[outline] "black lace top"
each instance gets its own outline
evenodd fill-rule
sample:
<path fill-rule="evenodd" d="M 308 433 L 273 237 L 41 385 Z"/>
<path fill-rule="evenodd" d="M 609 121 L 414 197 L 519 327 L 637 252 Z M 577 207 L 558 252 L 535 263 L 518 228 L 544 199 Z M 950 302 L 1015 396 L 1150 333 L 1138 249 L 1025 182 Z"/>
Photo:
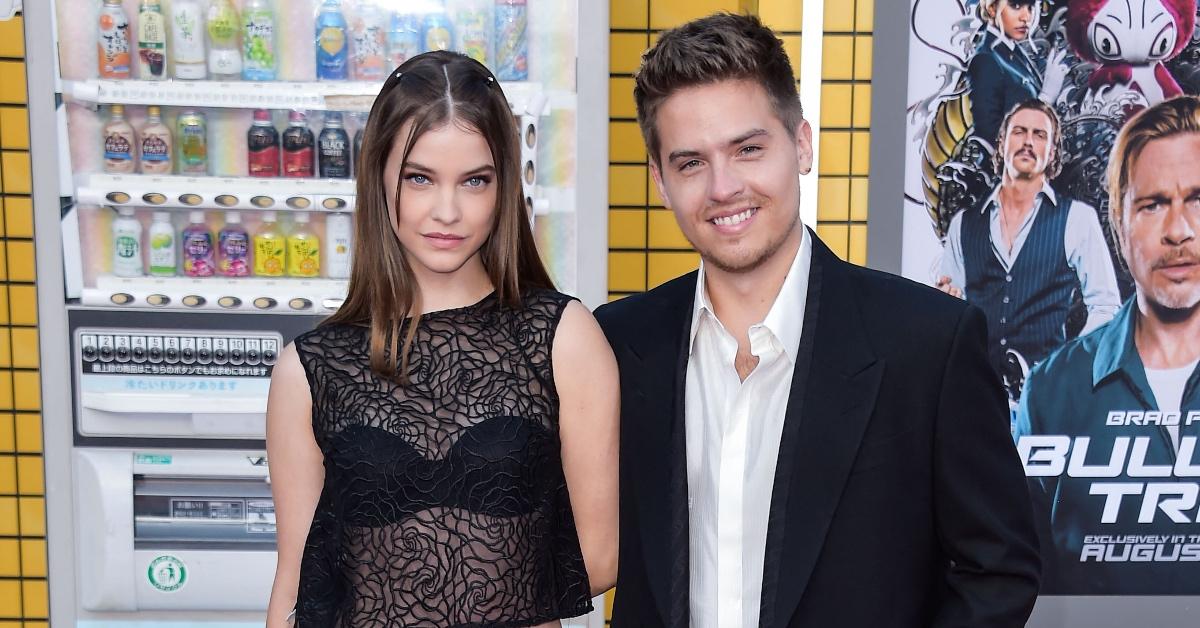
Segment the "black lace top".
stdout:
<path fill-rule="evenodd" d="M 299 627 L 486 626 L 528 626 L 591 611 L 588 583 L 560 458 L 557 396 L 552 379 L 551 346 L 558 321 L 570 297 L 551 291 L 529 291 L 520 310 L 502 306 L 494 294 L 471 306 L 422 315 L 415 335 L 407 387 L 385 380 L 369 370 L 368 329 L 351 325 L 324 325 L 295 339 L 295 345 L 309 381 L 313 402 L 312 420 L 316 439 L 324 455 L 325 481 L 303 555 L 296 615 Z"/>

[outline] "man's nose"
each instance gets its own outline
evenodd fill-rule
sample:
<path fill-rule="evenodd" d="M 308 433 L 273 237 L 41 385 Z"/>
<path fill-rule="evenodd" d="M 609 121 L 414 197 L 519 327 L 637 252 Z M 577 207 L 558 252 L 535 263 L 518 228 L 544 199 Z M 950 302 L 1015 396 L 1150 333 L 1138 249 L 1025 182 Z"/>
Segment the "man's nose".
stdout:
<path fill-rule="evenodd" d="M 735 198 L 741 194 L 745 188 L 745 183 L 736 171 L 730 165 L 723 163 L 714 163 L 711 168 L 710 195 L 711 199 L 716 202 L 726 202 Z"/>
<path fill-rule="evenodd" d="M 1200 215 L 1185 202 L 1173 203 L 1168 210 L 1163 227 L 1163 243 L 1173 246 L 1181 245 L 1195 239 L 1197 231 L 1200 227 Z"/>

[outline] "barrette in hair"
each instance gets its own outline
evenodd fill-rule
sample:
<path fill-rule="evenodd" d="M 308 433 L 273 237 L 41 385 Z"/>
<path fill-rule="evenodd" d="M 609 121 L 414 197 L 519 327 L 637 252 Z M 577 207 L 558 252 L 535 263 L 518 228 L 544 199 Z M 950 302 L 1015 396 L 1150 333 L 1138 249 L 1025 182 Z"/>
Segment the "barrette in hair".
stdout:
<path fill-rule="evenodd" d="M 398 79 L 402 77 L 403 72 L 399 71 L 398 71 L 394 73 L 394 78 Z"/>
<path fill-rule="evenodd" d="M 495 81 L 494 77 L 489 75 L 486 78 L 489 83 L 494 83 Z"/>

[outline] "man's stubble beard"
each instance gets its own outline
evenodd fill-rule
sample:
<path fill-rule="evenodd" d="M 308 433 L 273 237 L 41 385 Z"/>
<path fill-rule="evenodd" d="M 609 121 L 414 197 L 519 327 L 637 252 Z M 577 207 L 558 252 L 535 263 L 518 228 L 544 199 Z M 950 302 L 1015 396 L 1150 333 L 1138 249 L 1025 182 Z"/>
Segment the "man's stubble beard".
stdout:
<path fill-rule="evenodd" d="M 798 227 L 800 213 L 796 211 L 786 229 L 780 231 L 778 237 L 768 241 L 765 247 L 747 261 L 742 263 L 721 259 L 711 252 L 696 247 L 702 259 L 707 263 L 724 272 L 732 274 L 741 274 L 751 272 L 762 266 L 779 251 Z"/>

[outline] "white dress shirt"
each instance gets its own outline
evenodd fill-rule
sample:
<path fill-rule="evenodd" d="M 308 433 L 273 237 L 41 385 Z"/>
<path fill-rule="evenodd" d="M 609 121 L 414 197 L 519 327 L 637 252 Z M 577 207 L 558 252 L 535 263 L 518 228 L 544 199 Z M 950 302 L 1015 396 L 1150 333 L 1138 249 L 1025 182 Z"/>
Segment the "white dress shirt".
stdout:
<path fill-rule="evenodd" d="M 1064 251 L 1068 264 L 1075 272 L 1080 282 L 1082 298 L 1087 310 L 1086 322 L 1079 335 L 1085 335 L 1113 318 L 1121 304 L 1115 272 L 1107 244 L 1095 210 L 1084 202 L 1073 201 L 1068 208 L 1064 237 Z M 1014 237 L 1011 248 L 1005 250 L 1000 217 L 999 186 L 983 205 L 981 211 L 989 212 L 989 228 L 992 252 L 1006 270 L 1012 269 L 1045 199 L 1057 206 L 1058 198 L 1052 188 L 1046 183 L 1036 199 L 1034 207 L 1026 216 Z M 940 275 L 950 277 L 952 284 L 962 289 L 964 298 L 970 302 L 969 288 L 966 284 L 962 236 L 962 211 L 953 217 L 948 230 L 941 266 Z"/>
<path fill-rule="evenodd" d="M 698 274 L 685 393 L 685 419 L 690 551 L 690 621 L 693 628 L 748 628 L 758 626 L 768 517 L 780 441 L 804 317 L 812 249 L 811 237 L 804 228 L 801 245 L 781 289 L 764 321 L 749 328 L 750 351 L 760 362 L 743 382 L 735 369 L 737 342 L 716 316 L 706 290 L 704 264 Z"/>

